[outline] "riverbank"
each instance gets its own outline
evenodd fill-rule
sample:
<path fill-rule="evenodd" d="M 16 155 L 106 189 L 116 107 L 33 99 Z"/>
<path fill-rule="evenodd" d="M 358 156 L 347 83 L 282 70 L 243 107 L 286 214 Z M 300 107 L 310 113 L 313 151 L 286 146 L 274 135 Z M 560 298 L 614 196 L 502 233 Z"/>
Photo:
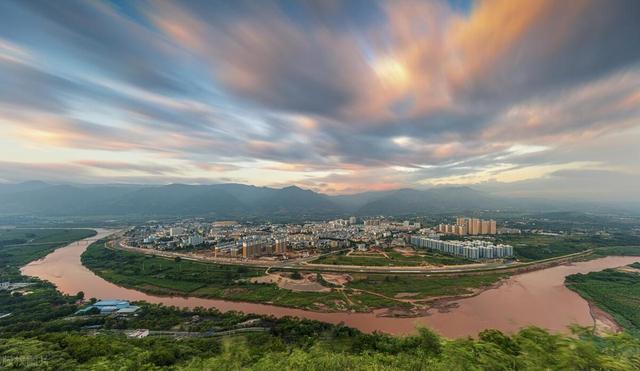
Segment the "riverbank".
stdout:
<path fill-rule="evenodd" d="M 40 259 L 57 249 L 79 240 L 87 240 L 96 235 L 96 231 L 89 229 L 85 229 L 31 228 L 0 229 L 0 274 L 0 281 L 19 279 L 19 268 L 24 265 L 32 261 Z"/>
<path fill-rule="evenodd" d="M 313 272 L 318 267 L 332 267 L 306 263 L 293 271 L 270 266 L 263 275 L 253 264 L 247 265 L 215 264 L 209 261 L 186 258 L 180 254 L 158 255 L 152 250 L 120 246 L 116 240 L 105 245 L 111 252 L 93 245 L 83 255 L 83 263 L 103 278 L 122 286 L 157 295 L 211 298 L 243 302 L 255 302 L 325 313 L 375 312 L 381 316 L 412 318 L 425 316 L 432 308 L 441 311 L 456 305 L 448 303 L 475 296 L 486 290 L 499 286 L 502 280 L 512 274 L 542 269 L 577 259 L 581 259 L 591 254 L 590 250 L 533 262 L 498 266 L 475 264 L 466 267 L 471 269 L 422 274 L 391 270 L 381 273 L 362 273 L 367 267 L 356 266 L 344 273 L 349 279 L 339 285 L 329 284 L 323 277 L 325 270 Z M 291 279 L 294 274 L 301 276 L 297 280 Z M 301 275 L 294 272 L 310 272 Z M 271 270 L 280 272 L 266 274 Z"/>
<path fill-rule="evenodd" d="M 637 369 L 639 365 L 636 355 L 640 350 L 640 340 L 626 335 L 595 336 L 581 329 L 570 335 L 559 335 L 535 328 L 525 328 L 510 336 L 495 330 L 482 331 L 476 339 L 445 339 L 426 329 L 421 329 L 414 336 L 392 337 L 382 333 L 364 334 L 348 327 L 298 319 L 246 316 L 236 313 L 224 313 L 201 308 L 187 310 L 141 303 L 136 316 L 125 319 L 109 316 L 67 316 L 76 309 L 75 298 L 61 295 L 51 288 L 48 292 L 52 297 L 45 298 L 41 293 L 15 298 L 0 294 L 0 302 L 6 306 L 6 300 L 12 300 L 11 308 L 20 307 L 29 317 L 29 324 L 16 320 L 0 321 L 0 369 L 155 369 L 190 370 L 215 369 L 317 369 L 320 363 L 325 370 L 359 370 L 382 369 L 388 370 L 425 369 L 502 369 L 507 367 L 543 369 L 551 364 L 558 369 L 574 369 L 576 364 L 586 364 L 595 369 Z M 54 302 L 58 308 L 63 302 L 67 312 L 41 313 L 43 307 Z M 27 305 L 44 298 L 44 305 Z"/>
<path fill-rule="evenodd" d="M 497 358 L 503 363 L 539 368 L 550 363 L 568 369 L 578 362 L 588 361 L 591 366 L 606 369 L 613 365 L 630 369 L 638 365 L 633 356 L 640 347 L 640 342 L 623 335 L 596 337 L 581 331 L 581 336 L 559 336 L 540 329 L 523 329 L 508 336 L 494 330 L 484 331 L 475 339 L 445 339 L 424 329 L 409 337 L 391 337 L 381 333 L 367 334 L 343 326 L 288 318 L 259 317 L 204 309 L 206 305 L 190 304 L 201 308 L 190 310 L 140 303 L 141 309 L 136 316 L 125 320 L 109 316 L 67 317 L 77 310 L 80 296 L 63 296 L 45 282 L 40 282 L 41 289 L 30 295 L 14 297 L 0 292 L 0 306 L 20 315 L 0 320 L 0 368 L 76 369 L 121 368 L 223 369 L 233 362 L 233 368 L 252 369 L 312 368 L 320 363 L 333 369 L 386 369 L 472 367 L 495 368 Z M 87 246 L 88 240 L 61 248 L 39 261 L 32 262 L 22 270 L 26 273 L 39 269 L 54 273 L 54 279 L 74 277 L 82 280 L 76 283 L 86 285 L 87 295 L 92 296 L 99 291 L 91 291 L 106 281 L 91 282 L 79 273 L 83 267 L 63 264 L 76 260 Z M 132 334 L 149 334 L 147 339 L 127 338 Z M 120 287 L 117 295 L 127 295 Z M 339 277 L 329 277 L 339 284 Z M 544 349 L 536 348 L 540 344 L 544 344 Z M 477 349 L 484 350 L 478 356 Z"/>
<path fill-rule="evenodd" d="M 510 276 L 498 288 L 486 290 L 474 297 L 453 301 L 449 310 L 443 313 L 434 308 L 424 316 L 413 318 L 382 317 L 380 311 L 369 313 L 323 313 L 264 304 L 189 297 L 172 297 L 151 295 L 119 286 L 102 279 L 81 264 L 80 257 L 88 245 L 80 243 L 58 249 L 42 260 L 23 267 L 22 273 L 51 281 L 61 292 L 74 294 L 84 290 L 86 297 L 113 298 L 192 308 L 196 307 L 215 308 L 223 312 L 234 311 L 279 317 L 288 316 L 311 319 L 336 324 L 341 323 L 365 332 L 379 331 L 397 335 L 414 334 L 417 326 L 425 326 L 433 329 L 440 334 L 451 338 L 473 336 L 488 328 L 495 328 L 507 333 L 514 333 L 523 327 L 532 325 L 567 334 L 569 325 L 593 326 L 593 322 L 587 302 L 564 286 L 564 277 L 577 273 L 586 273 L 629 264 L 639 259 L 635 257 L 607 257 Z M 106 236 L 98 234 L 97 239 Z"/>
<path fill-rule="evenodd" d="M 471 294 L 500 280 L 504 275 L 494 273 L 473 277 L 453 275 L 432 277 L 427 275 L 404 276 L 360 273 L 352 274 L 340 285 L 333 284 L 322 278 L 322 273 L 305 273 L 294 279 L 295 273 L 279 272 L 282 281 L 288 282 L 288 286 L 296 289 L 281 288 L 261 270 L 248 266 L 219 265 L 186 260 L 147 256 L 117 249 L 108 249 L 99 244 L 91 245 L 82 256 L 82 263 L 100 276 L 119 285 L 152 294 L 209 298 L 238 301 L 264 303 L 319 312 L 372 312 L 378 309 L 401 309 L 419 314 L 418 310 L 428 309 L 424 299 Z M 409 299 L 395 297 L 406 290 L 416 295 Z"/>
<path fill-rule="evenodd" d="M 595 334 L 601 335 L 605 335 L 613 333 L 621 333 L 624 329 L 621 325 L 617 323 L 614 316 L 599 308 L 594 302 L 588 301 L 590 312 L 593 319 L 593 330 Z"/>
<path fill-rule="evenodd" d="M 615 331 L 622 327 L 633 333 L 640 334 L 640 313 L 637 308 L 640 301 L 640 272 L 625 267 L 614 269 L 607 269 L 602 271 L 571 275 L 566 278 L 566 286 L 591 303 L 592 308 L 599 308 L 592 310 L 596 330 L 599 326 Z"/>

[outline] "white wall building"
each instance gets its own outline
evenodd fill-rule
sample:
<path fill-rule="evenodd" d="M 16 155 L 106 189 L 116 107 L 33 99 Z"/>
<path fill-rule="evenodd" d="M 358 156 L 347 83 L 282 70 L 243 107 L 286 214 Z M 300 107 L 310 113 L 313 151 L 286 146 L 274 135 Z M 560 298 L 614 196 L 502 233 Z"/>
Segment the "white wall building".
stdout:
<path fill-rule="evenodd" d="M 423 236 L 417 236 L 413 235 L 410 240 L 411 244 L 415 246 L 439 251 L 447 254 L 465 257 L 465 258 L 475 260 L 503 258 L 513 256 L 513 246 L 500 244 L 496 245 L 490 242 L 477 240 L 469 241 L 441 240 L 431 238 Z"/>
<path fill-rule="evenodd" d="M 179 236 L 184 234 L 185 233 L 185 229 L 181 227 L 171 227 L 170 230 L 170 236 L 174 237 L 175 236 Z"/>

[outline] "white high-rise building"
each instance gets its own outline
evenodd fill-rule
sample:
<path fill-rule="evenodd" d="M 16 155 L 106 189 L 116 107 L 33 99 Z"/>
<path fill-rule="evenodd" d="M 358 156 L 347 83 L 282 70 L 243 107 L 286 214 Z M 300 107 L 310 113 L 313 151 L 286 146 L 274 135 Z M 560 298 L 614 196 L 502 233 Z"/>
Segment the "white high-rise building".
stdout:
<path fill-rule="evenodd" d="M 179 236 L 184 234 L 185 233 L 185 229 L 181 227 L 171 227 L 170 230 L 170 236 L 174 237 L 175 236 Z"/>

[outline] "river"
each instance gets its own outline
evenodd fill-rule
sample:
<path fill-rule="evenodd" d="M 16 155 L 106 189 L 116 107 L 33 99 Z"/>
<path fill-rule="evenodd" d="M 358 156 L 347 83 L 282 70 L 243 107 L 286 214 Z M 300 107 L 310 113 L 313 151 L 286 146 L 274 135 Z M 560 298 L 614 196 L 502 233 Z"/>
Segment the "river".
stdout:
<path fill-rule="evenodd" d="M 325 313 L 280 307 L 271 305 L 189 297 L 173 297 L 150 295 L 139 291 L 118 286 L 102 279 L 81 264 L 80 257 L 91 241 L 82 240 L 58 249 L 42 259 L 30 263 L 21 269 L 22 274 L 35 277 L 52 282 L 62 293 L 73 294 L 83 290 L 85 296 L 106 299 L 142 300 L 152 303 L 159 303 L 181 307 L 203 307 L 216 308 L 223 312 L 233 310 L 262 315 L 293 316 L 334 323 L 342 323 L 365 332 L 380 331 L 398 335 L 414 333 L 416 326 L 429 327 L 444 336 L 451 337 L 473 336 L 486 328 L 493 328 L 512 333 L 525 326 L 534 325 L 558 332 L 568 332 L 567 326 L 571 324 L 590 326 L 593 322 L 588 303 L 578 295 L 564 286 L 564 279 L 567 275 L 597 271 L 621 266 L 640 261 L 640 257 L 629 257 L 611 256 L 588 261 L 562 265 L 512 276 L 504 281 L 502 285 L 485 291 L 473 297 L 454 300 L 449 303 L 452 307 L 443 312 L 433 308 L 426 316 L 411 318 L 400 318 L 382 317 L 375 313 Z M 97 229 L 98 234 L 92 240 L 110 235 L 112 231 Z"/>

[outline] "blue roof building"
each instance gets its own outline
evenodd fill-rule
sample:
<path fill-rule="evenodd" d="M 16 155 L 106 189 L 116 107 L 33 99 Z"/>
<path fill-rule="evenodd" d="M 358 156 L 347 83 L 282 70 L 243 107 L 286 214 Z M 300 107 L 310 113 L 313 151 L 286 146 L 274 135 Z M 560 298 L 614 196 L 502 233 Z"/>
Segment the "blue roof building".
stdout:
<path fill-rule="evenodd" d="M 116 313 L 119 314 L 130 314 L 134 313 L 140 309 L 140 307 L 136 306 L 129 306 L 129 307 L 118 309 Z"/>
<path fill-rule="evenodd" d="M 129 307 L 130 305 L 128 301 L 112 300 L 101 300 L 92 305 L 95 306 L 99 308 L 106 307 L 115 307 L 119 309 Z"/>
<path fill-rule="evenodd" d="M 89 314 L 93 310 L 97 309 L 100 314 L 104 315 L 113 313 L 122 314 L 133 314 L 141 308 L 137 306 L 132 306 L 128 301 L 116 300 L 101 300 L 87 307 L 81 309 L 76 312 L 76 315 L 85 315 Z"/>

